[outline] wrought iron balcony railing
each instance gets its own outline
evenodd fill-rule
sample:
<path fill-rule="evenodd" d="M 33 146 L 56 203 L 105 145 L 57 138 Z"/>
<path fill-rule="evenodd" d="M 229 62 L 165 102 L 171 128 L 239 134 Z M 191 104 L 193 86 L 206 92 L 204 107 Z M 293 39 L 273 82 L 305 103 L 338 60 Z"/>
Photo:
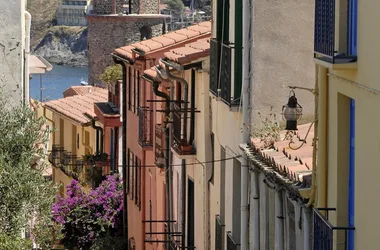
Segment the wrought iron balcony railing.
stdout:
<path fill-rule="evenodd" d="M 224 232 L 223 228 L 224 226 L 221 221 L 221 219 L 219 215 L 216 215 L 216 222 L 215 239 L 215 250 L 223 250 L 223 240 Z"/>
<path fill-rule="evenodd" d="M 231 106 L 239 104 L 239 100 L 241 89 L 241 67 L 236 67 L 237 66 L 235 63 L 235 72 L 232 71 L 231 65 L 234 63 L 232 59 L 232 54 L 234 53 L 236 58 L 241 55 L 241 48 L 235 48 L 227 44 L 219 42 L 215 39 L 211 39 L 210 44 L 210 92 L 214 94 L 215 96 L 220 97 L 222 101 Z M 235 80 L 233 83 L 233 78 Z"/>
<path fill-rule="evenodd" d="M 161 124 L 156 124 L 155 127 L 155 164 L 159 167 L 161 168 L 164 167 L 165 163 L 165 161 L 163 149 L 164 146 L 163 145 L 164 142 L 163 137 L 163 129 Z"/>
<path fill-rule="evenodd" d="M 238 246 L 241 244 L 237 244 L 234 240 L 231 233 L 229 231 L 227 234 L 227 250 L 238 250 Z"/>
<path fill-rule="evenodd" d="M 351 33 L 350 29 L 351 29 L 349 22 L 350 17 L 344 17 L 345 21 L 346 21 L 347 29 L 341 30 L 337 33 L 336 24 L 341 22 L 336 22 L 336 0 L 315 0 L 314 45 L 314 56 L 323 60 L 333 63 L 338 63 L 351 62 L 356 61 L 356 55 L 350 55 L 349 50 L 350 52 L 349 45 L 347 35 Z M 345 41 L 341 42 L 337 40 L 344 39 Z"/>
<path fill-rule="evenodd" d="M 148 107 L 139 107 L 138 109 L 139 123 L 139 141 L 138 139 L 139 144 L 143 147 L 151 147 L 153 146 L 152 133 L 151 114 Z"/>
<path fill-rule="evenodd" d="M 173 137 L 172 146 L 175 151 L 180 155 L 191 155 L 195 154 L 195 150 L 193 146 L 188 142 L 186 138 L 184 138 L 183 117 L 184 113 L 182 108 L 180 104 L 174 103 L 173 106 Z"/>
<path fill-rule="evenodd" d="M 335 208 L 313 208 L 314 226 L 314 241 L 313 239 L 314 244 L 313 249 L 316 250 L 333 250 L 334 246 L 343 246 L 338 249 L 348 250 L 348 233 L 356 228 L 352 227 L 336 227 L 331 224 L 328 220 L 329 211 L 336 211 Z M 336 238 L 334 238 L 334 230 L 335 231 L 339 231 L 345 233 L 342 235 L 335 234 Z M 326 216 L 322 215 L 321 211 L 326 211 Z"/>

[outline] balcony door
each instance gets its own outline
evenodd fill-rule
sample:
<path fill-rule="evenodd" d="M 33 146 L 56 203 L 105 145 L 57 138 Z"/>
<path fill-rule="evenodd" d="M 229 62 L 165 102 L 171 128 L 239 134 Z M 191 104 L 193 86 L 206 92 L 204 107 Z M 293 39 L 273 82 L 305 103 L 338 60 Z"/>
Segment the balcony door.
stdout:
<path fill-rule="evenodd" d="M 349 132 L 350 130 L 349 164 L 349 170 L 348 191 L 348 227 L 354 227 L 355 209 L 355 100 L 350 98 L 350 127 Z M 354 230 L 348 230 L 348 250 L 354 250 Z"/>
<path fill-rule="evenodd" d="M 349 8 L 348 13 L 349 27 L 348 34 L 349 38 L 348 45 L 348 51 L 350 55 L 357 55 L 357 25 L 358 5 L 358 0 L 348 0 L 349 4 L 348 3 Z"/>

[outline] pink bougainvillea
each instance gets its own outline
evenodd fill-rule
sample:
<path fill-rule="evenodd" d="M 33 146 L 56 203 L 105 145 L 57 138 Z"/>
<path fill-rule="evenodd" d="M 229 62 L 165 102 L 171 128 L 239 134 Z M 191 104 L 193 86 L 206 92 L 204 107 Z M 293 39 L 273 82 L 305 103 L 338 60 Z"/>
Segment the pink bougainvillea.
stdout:
<path fill-rule="evenodd" d="M 112 236 L 119 237 L 122 233 L 122 222 L 123 198 L 122 185 L 121 181 L 113 176 L 108 176 L 101 184 L 100 186 L 86 193 L 75 179 L 67 188 L 67 197 L 63 198 L 59 196 L 57 201 L 53 206 L 53 217 L 56 222 L 64 226 L 63 232 L 64 236 L 62 243 L 68 248 L 90 249 L 95 240 L 99 238 Z"/>

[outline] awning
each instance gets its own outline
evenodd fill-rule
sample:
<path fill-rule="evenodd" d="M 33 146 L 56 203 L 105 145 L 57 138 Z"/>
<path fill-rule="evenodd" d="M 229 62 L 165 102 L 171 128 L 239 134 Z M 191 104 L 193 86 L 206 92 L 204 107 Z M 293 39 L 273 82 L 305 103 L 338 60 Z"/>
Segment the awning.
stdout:
<path fill-rule="evenodd" d="M 41 56 L 35 55 L 30 55 L 29 60 L 29 73 L 32 74 L 43 74 L 47 71 L 51 71 L 53 67 L 52 65 Z"/>

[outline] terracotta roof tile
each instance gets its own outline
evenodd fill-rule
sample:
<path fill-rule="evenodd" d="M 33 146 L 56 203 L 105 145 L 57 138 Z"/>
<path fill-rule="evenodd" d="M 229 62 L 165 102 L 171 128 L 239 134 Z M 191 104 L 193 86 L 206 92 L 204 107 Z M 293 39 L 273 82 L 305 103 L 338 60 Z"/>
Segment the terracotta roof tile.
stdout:
<path fill-rule="evenodd" d="M 106 89 L 94 87 L 97 91 L 92 91 L 86 94 L 84 93 L 71 96 L 52 101 L 46 102 L 42 105 L 51 110 L 69 118 L 81 124 L 91 121 L 84 115 L 87 114 L 95 118 L 96 116 L 94 112 L 94 103 L 99 102 L 106 102 L 108 98 L 108 90 Z"/>
<path fill-rule="evenodd" d="M 193 43 L 187 44 L 184 47 L 173 49 L 168 52 L 164 53 L 165 57 L 170 60 L 179 63 L 179 64 L 183 64 L 188 63 L 197 59 L 208 56 L 209 54 L 210 47 L 209 38 L 205 39 L 202 39 L 197 41 Z"/>
<path fill-rule="evenodd" d="M 264 162 L 268 163 L 276 172 L 294 182 L 298 182 L 302 180 L 302 176 L 310 175 L 312 171 L 312 161 L 313 147 L 312 143 L 314 135 L 313 125 L 312 127 L 310 123 L 298 126 L 297 134 L 293 138 L 294 144 L 289 145 L 290 140 L 285 138 L 286 131 L 280 132 L 282 140 L 275 143 L 274 145 L 274 149 L 263 149 L 263 143 L 257 138 L 251 138 L 251 149 L 254 153 L 254 157 L 257 157 Z M 309 129 L 310 128 L 306 143 L 302 147 L 297 150 L 293 150 L 292 148 L 297 148 L 302 142 L 298 139 L 304 139 Z M 307 183 L 305 184 L 309 185 L 312 183 Z"/>
<path fill-rule="evenodd" d="M 190 26 L 186 28 L 175 31 L 137 43 L 115 49 L 115 54 L 123 57 L 132 59 L 132 49 L 135 48 L 140 50 L 146 53 L 152 52 L 175 44 L 179 42 L 183 42 L 189 39 L 195 38 L 202 35 L 211 34 L 211 22 L 202 22 L 195 25 Z"/>
<path fill-rule="evenodd" d="M 63 92 L 63 96 L 66 97 L 77 95 L 84 95 L 88 94 L 92 92 L 96 92 L 103 91 L 103 88 L 93 86 L 87 85 L 89 86 L 72 86 L 67 89 Z"/>

